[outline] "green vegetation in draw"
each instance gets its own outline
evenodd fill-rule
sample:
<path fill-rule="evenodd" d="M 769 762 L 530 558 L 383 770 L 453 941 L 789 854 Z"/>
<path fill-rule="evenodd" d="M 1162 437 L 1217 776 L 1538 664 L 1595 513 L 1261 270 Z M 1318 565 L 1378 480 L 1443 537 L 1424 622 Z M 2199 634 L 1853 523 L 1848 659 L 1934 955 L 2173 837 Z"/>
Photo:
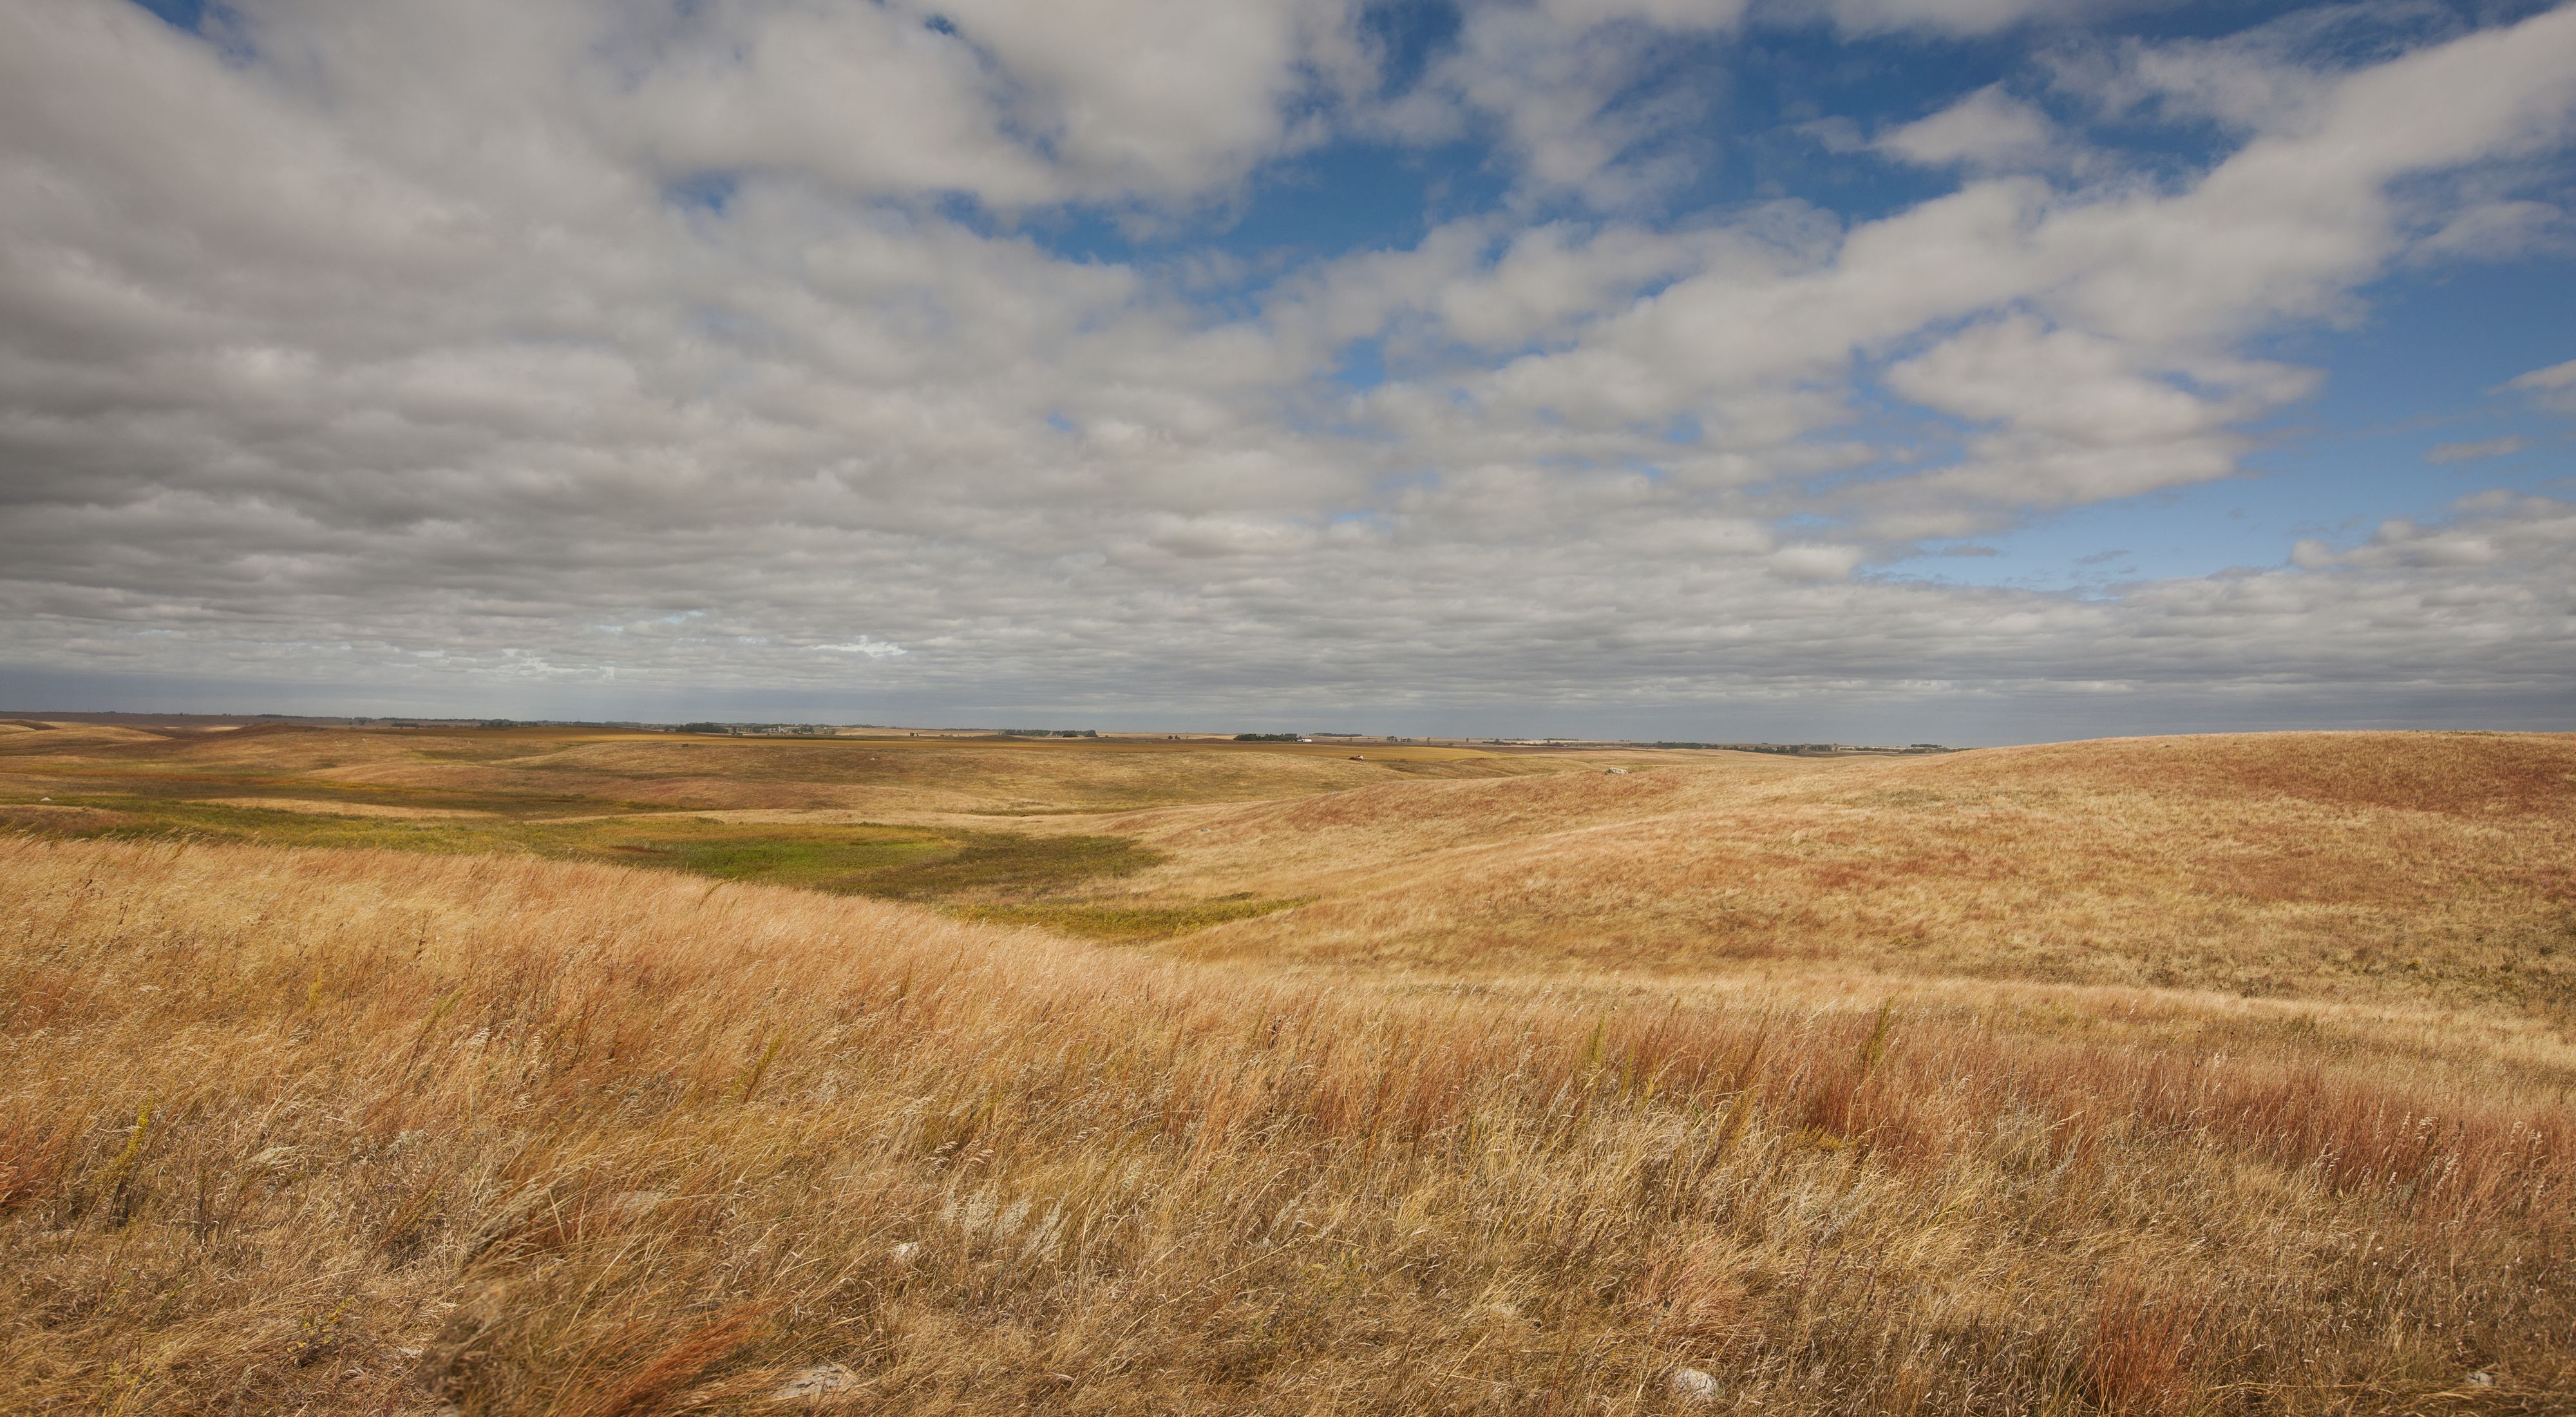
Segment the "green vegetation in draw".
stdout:
<path fill-rule="evenodd" d="M 370 818 L 136 796 L 58 797 L 54 806 L 89 809 L 95 824 L 54 834 L 127 839 L 199 839 L 315 847 L 383 848 L 440 853 L 500 852 L 674 869 L 712 877 L 958 906 L 972 913 L 1098 935 L 1132 938 L 1160 936 L 1265 912 L 1293 902 L 1221 902 L 1173 908 L 1097 907 L 1042 898 L 1093 881 L 1129 875 L 1160 862 L 1161 855 L 1122 836 L 1044 835 L 867 824 L 833 825 L 735 823 L 687 812 L 552 819 L 493 817 Z"/>

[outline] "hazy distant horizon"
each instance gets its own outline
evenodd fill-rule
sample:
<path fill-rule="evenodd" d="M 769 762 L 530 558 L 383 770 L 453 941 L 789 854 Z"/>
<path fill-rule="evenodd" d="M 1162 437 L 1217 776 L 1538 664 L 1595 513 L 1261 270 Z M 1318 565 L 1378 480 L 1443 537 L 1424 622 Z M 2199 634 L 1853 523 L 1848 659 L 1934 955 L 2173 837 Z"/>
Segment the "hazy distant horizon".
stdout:
<path fill-rule="evenodd" d="M 695 721 L 870 726 L 909 729 L 1085 728 L 1116 733 L 1350 732 L 1371 735 L 1463 739 L 1574 739 L 1636 741 L 1904 744 L 1932 742 L 1963 748 L 2157 735 L 2320 730 L 2567 732 L 2572 728 L 2547 705 L 2484 719 L 2443 712 L 2437 704 L 2418 714 L 2357 712 L 2286 721 L 2268 710 L 2229 715 L 2206 704 L 2174 705 L 2163 715 L 2087 730 L 2087 716 L 2045 702 L 1929 713 L 1919 704 L 1823 714 L 1787 709 L 1725 713 L 1680 706 L 1613 713 L 1552 715 L 1524 707 L 1328 709 L 1299 713 L 1259 705 L 1157 713 L 1149 709 L 991 705 L 901 712 L 891 702 L 873 710 L 778 698 L 673 695 L 588 708 L 573 700 L 547 707 L 530 700 L 443 703 L 427 707 L 361 694 L 266 693 L 249 685 L 234 694 L 194 695 L 134 688 L 86 698 L 34 699 L 8 691 L 22 681 L 0 674 L 0 717 L 116 713 L 225 717 L 398 718 L 673 725 Z"/>

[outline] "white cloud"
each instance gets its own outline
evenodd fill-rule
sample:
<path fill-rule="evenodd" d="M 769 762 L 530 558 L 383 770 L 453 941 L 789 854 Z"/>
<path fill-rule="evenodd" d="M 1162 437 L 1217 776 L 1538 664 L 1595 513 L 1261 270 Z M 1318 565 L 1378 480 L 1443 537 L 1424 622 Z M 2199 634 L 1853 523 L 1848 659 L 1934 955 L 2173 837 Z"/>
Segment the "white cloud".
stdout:
<path fill-rule="evenodd" d="M 2523 393 L 2539 406 L 2558 412 L 2576 414 L 2576 359 L 2528 372 L 2508 381 L 2504 389 Z"/>
<path fill-rule="evenodd" d="M 601 127 L 638 143 L 659 171 L 677 179 L 701 171 L 781 171 L 810 175 L 864 195 L 955 189 L 1004 206 L 1044 202 L 1065 195 L 1078 178 L 1048 162 L 1009 130 L 1003 105 L 1011 86 L 961 36 L 928 29 L 919 17 L 894 7 L 820 8 L 734 4 L 709 7 L 665 32 L 649 50 L 627 61 L 636 71 L 598 82 Z"/>
<path fill-rule="evenodd" d="M 1913 160 L 1965 169 L 1957 190 L 1866 222 L 1786 199 L 1666 220 L 1697 111 L 1636 90 L 1667 42 L 1712 43 L 1746 18 L 1723 3 L 1479 5 L 1414 109 L 1380 110 L 1348 5 L 947 7 L 726 3 L 645 10 L 580 0 L 429 10 L 250 0 L 229 55 L 108 0 L 0 2 L 0 660 L 20 669 L 434 684 L 765 685 L 1045 703 L 1637 702 L 1901 683 L 2211 685 L 2256 666 L 2308 685 L 2355 682 L 2390 667 L 2499 684 L 2566 655 L 2567 510 L 2544 499 L 2482 509 L 2241 578 L 2161 583 L 2101 602 L 1903 583 L 1875 574 L 1922 536 L 1962 536 L 2057 507 L 2233 475 L 2251 422 L 2302 397 L 2316 376 L 2246 354 L 2250 336 L 2336 315 L 2414 249 L 2467 249 L 2410 206 L 2412 181 L 2558 150 L 2576 75 L 2576 11 L 2307 80 L 2295 104 L 2238 104 L 2239 146 L 2200 178 L 2150 184 L 2071 161 L 2082 137 L 1992 90 L 1883 139 Z M 1457 133 L 1460 113 L 1494 126 L 1517 195 L 1393 251 L 1357 251 L 1212 302 L 1193 267 L 1071 259 L 940 200 L 958 192 L 1028 221 L 1222 206 L 1263 162 L 1349 129 Z M 1847 5 L 1828 13 L 1847 27 L 1982 31 L 2033 19 L 2030 6 Z M 1355 340 L 1384 349 L 1393 378 L 1359 389 L 1329 377 Z M 2572 364 L 2511 385 L 2542 400 L 2576 389 Z"/>
<path fill-rule="evenodd" d="M 1376 120 L 1388 132 L 1417 140 L 1445 139 L 1473 126 L 1490 126 L 1513 160 L 1526 197 L 1573 193 L 1600 210 L 1620 209 L 1646 198 L 1694 170 L 1699 159 L 1685 146 L 1675 146 L 1703 121 L 1706 96 L 1688 87 L 1649 95 L 1634 91 L 1639 79 L 1677 47 L 1733 26 L 1741 7 L 1687 0 L 1494 0 L 1467 6 L 1455 45 L 1436 62 L 1415 91 L 1383 111 Z"/>
<path fill-rule="evenodd" d="M 1780 7 L 1783 14 L 1820 11 L 1843 31 L 1856 34 L 1920 31 L 1954 35 L 1984 35 L 2035 21 L 2067 22 L 2121 8 L 2145 8 L 2141 0 L 1803 0 Z"/>
<path fill-rule="evenodd" d="M 2412 255 L 2428 263 L 2449 259 L 2510 260 L 2566 243 L 2561 234 L 2568 228 L 2566 214 L 2550 203 L 2524 199 L 2507 199 L 2475 203 L 2442 218 L 2434 230 L 2415 245 Z"/>
<path fill-rule="evenodd" d="M 2534 563 L 2561 563 L 2576 550 L 2576 504 L 2551 498 L 2495 492 L 2466 499 L 2455 505 L 2455 516 L 2431 526 L 2400 518 L 2381 523 L 2366 544 L 2339 553 L 2312 542 L 2306 558 L 2311 566 L 2381 571 L 2418 570 L 2427 571 L 2516 570 Z M 2488 586 L 2489 593 L 2523 599 L 2540 593 L 2538 587 L 2509 584 Z M 2561 606 L 2576 598 L 2565 586 L 2540 598 Z"/>
<path fill-rule="evenodd" d="M 1965 165 L 1985 169 L 2024 169 L 2052 165 L 2060 156 L 2065 140 L 2044 112 L 2003 92 L 1999 86 L 1989 86 L 1941 111 L 1880 137 L 1877 148 L 1913 163 L 1928 166 Z"/>
<path fill-rule="evenodd" d="M 1964 494 L 1997 503 L 2047 506 L 2109 499 L 2230 475 L 2247 442 L 2231 428 L 2253 414 L 2289 402 L 2314 384 L 2304 371 L 2224 360 L 2202 360 L 2194 367 L 2156 369 L 2153 351 L 2068 329 L 2047 329 L 2030 316 L 1980 325 L 1886 371 L 1889 385 L 1920 404 L 1997 429 L 1970 442 L 1968 460 L 1904 488 L 1905 503 Z"/>
<path fill-rule="evenodd" d="M 1594 25 L 1623 20 L 1635 20 L 1678 31 L 1734 28 L 1742 19 L 1747 7 L 1746 0 L 1540 0 L 1540 8 L 1555 20 L 1576 25 Z"/>
<path fill-rule="evenodd" d="M 2547 392 L 2576 388 L 2576 359 L 2530 371 L 2509 381 L 2505 387 L 2517 390 Z"/>
<path fill-rule="evenodd" d="M 1829 581 L 1843 579 L 1859 562 L 1864 554 L 1860 548 L 1827 544 L 1800 544 L 1781 548 L 1770 555 L 1770 563 L 1782 574 L 1794 580 Z"/>
<path fill-rule="evenodd" d="M 2492 439 L 2438 444 L 2427 451 L 2426 460 L 2434 465 L 2448 465 L 2512 455 L 2526 450 L 2531 444 L 2520 436 L 2507 436 Z"/>
<path fill-rule="evenodd" d="M 2072 330 L 2049 330 L 2033 317 L 2019 316 L 1977 326 L 1887 371 L 1888 384 L 1916 402 L 1980 422 L 2006 422 L 2103 446 L 2143 441 L 2162 442 L 2206 433 L 2223 420 L 2204 400 L 2129 368 L 2136 355 L 2118 343 Z"/>
<path fill-rule="evenodd" d="M 2457 8 L 2430 0 L 2347 0 L 2289 10 L 2261 23 L 2220 37 L 2092 42 L 2079 35 L 2064 37 L 2041 54 L 2064 96 L 2123 119 L 2184 124 L 2212 123 L 2241 134 L 2289 129 L 2314 121 L 2340 81 L 2357 72 L 2462 36 L 2467 24 Z"/>
<path fill-rule="evenodd" d="M 1189 193 L 1233 182 L 1254 163 L 1310 139 L 1289 117 L 1288 101 L 1310 88 L 1344 96 L 1361 92 L 1375 80 L 1371 63 L 1353 28 L 1356 6 L 1341 0 L 1244 0 L 1215 6 L 1194 0 L 1117 0 L 1079 5 L 1033 4 L 1023 0 L 948 0 L 934 8 L 1017 83 L 1013 114 L 1063 166 L 1111 189 Z"/>

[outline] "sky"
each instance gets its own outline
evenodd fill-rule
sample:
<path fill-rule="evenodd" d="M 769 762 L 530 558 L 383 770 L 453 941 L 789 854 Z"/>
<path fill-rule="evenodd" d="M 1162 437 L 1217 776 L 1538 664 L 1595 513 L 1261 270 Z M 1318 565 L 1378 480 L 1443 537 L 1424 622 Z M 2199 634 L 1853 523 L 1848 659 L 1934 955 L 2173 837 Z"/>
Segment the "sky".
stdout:
<path fill-rule="evenodd" d="M 2311 726 L 2576 730 L 2576 5 L 2398 0 L 2315 6 L 2127 0 L 878 0 L 466 0 L 357 7 L 332 0 L 0 0 L 0 707 L 795 721 L 1962 744 Z"/>

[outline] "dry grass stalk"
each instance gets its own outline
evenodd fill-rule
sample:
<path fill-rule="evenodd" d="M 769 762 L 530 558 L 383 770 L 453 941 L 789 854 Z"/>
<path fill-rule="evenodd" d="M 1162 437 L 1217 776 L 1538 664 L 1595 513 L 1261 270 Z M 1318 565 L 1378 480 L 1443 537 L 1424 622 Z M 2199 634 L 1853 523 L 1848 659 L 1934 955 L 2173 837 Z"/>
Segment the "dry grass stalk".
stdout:
<path fill-rule="evenodd" d="M 856 1380 L 811 1406 L 929 1412 L 1279 1412 L 1664 1410 L 1677 1364 L 1715 1374 L 1721 1412 L 2537 1410 L 2576 1386 L 2576 1131 L 2562 1082 L 2497 1076 L 2466 1090 L 2440 1072 L 2033 1039 L 1942 1011 L 1630 1004 L 1547 989 L 1338 990 L 1161 962 L 889 905 L 536 860 L 0 840 L 0 1409 L 643 1413 L 764 1409 L 796 1374 L 841 1363 Z"/>
<path fill-rule="evenodd" d="M 2243 995 L 2423 1003 L 2517 1012 L 2563 1031 L 2576 1025 L 2576 735 L 2325 733 L 2130 740 L 1986 750 L 1956 756 L 1789 765 L 1766 773 L 1681 759 L 1633 774 L 1382 785 L 1328 796 L 1084 819 L 1079 830 L 1131 832 L 1172 859 L 1116 888 L 1246 892 L 1318 903 L 1190 936 L 1185 947 L 1202 958 L 1478 974 L 1578 968 L 1668 975 L 1709 971 L 1785 979 L 1816 971 L 2223 990 Z"/>

